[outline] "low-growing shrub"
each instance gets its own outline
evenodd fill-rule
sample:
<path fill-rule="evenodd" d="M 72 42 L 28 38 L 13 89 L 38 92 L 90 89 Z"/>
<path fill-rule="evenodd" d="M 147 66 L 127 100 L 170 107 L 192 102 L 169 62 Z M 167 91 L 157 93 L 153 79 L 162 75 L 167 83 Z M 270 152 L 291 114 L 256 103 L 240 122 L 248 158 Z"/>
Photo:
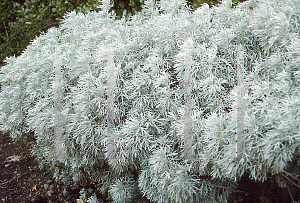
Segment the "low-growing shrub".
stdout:
<path fill-rule="evenodd" d="M 55 176 L 68 184 L 78 183 L 84 180 L 97 181 L 101 192 L 110 191 L 111 199 L 117 202 L 129 202 L 143 196 L 154 202 L 195 202 L 194 195 L 207 201 L 225 201 L 232 191 L 226 189 L 220 194 L 215 186 L 236 188 L 238 180 L 248 170 L 252 179 L 265 181 L 268 174 L 276 175 L 286 169 L 293 158 L 299 151 L 299 55 L 300 51 L 299 26 L 299 1 L 249 0 L 232 9 L 230 1 L 224 1 L 217 7 L 209 8 L 206 3 L 191 14 L 184 0 L 169 1 L 161 0 L 158 7 L 150 0 L 145 2 L 145 8 L 125 24 L 125 19 L 115 20 L 113 15 L 108 14 L 109 4 L 106 0 L 100 13 L 91 12 L 85 15 L 72 12 L 68 14 L 59 29 L 53 28 L 33 41 L 19 58 L 11 57 L 6 59 L 7 65 L 1 69 L 2 88 L 0 109 L 2 113 L 0 119 L 4 131 L 10 131 L 11 138 L 18 139 L 31 130 L 35 132 L 36 144 L 32 151 L 42 166 L 47 163 L 56 170 Z M 239 82 L 244 81 L 244 136 L 238 135 L 245 141 L 241 159 L 236 157 L 237 99 Z M 58 103 L 54 103 L 56 82 L 61 82 L 61 96 L 60 125 L 62 130 L 59 143 L 56 132 L 56 112 Z M 237 45 L 243 50 L 240 60 L 244 63 L 244 78 L 237 77 L 238 57 Z M 107 158 L 108 140 L 113 142 L 115 158 Z M 108 123 L 113 120 L 115 137 L 108 136 Z M 59 72 L 55 71 L 54 60 L 60 63 L 62 80 L 56 78 Z M 108 112 L 109 99 L 113 99 L 113 112 Z M 184 150 L 189 150 L 191 158 L 186 160 Z M 56 157 L 57 147 L 61 149 L 60 160 Z M 113 97 L 108 91 L 112 86 L 114 91 Z M 109 77 L 113 69 L 114 77 Z M 281 181 L 279 185 L 286 186 Z"/>

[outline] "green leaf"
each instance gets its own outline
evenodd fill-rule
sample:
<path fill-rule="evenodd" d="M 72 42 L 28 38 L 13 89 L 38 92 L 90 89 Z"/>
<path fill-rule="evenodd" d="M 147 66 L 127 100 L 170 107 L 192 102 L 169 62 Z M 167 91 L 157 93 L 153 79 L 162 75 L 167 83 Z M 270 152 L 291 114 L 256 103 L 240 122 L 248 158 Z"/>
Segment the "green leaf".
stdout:
<path fill-rule="evenodd" d="M 134 7 L 136 6 L 134 1 L 130 1 L 129 6 Z"/>
<path fill-rule="evenodd" d="M 124 6 L 124 2 L 121 1 L 120 3 L 120 7 L 123 9 L 125 5 Z"/>

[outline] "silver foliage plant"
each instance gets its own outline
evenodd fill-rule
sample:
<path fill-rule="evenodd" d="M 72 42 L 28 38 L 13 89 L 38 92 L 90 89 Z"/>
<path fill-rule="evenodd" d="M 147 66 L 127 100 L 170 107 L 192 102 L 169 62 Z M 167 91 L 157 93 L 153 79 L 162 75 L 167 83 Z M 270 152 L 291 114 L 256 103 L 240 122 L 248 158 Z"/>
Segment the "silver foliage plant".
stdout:
<path fill-rule="evenodd" d="M 224 190 L 220 196 L 219 189 L 213 185 L 236 188 L 238 179 L 249 170 L 252 180 L 265 181 L 268 174 L 276 175 L 285 169 L 293 158 L 299 154 L 299 114 L 300 86 L 299 88 L 300 60 L 300 2 L 296 0 L 250 0 L 240 4 L 235 8 L 231 8 L 232 1 L 225 0 L 217 7 L 210 8 L 206 3 L 192 13 L 183 0 L 161 0 L 159 5 L 155 5 L 154 0 L 145 1 L 144 9 L 126 22 L 124 18 L 116 21 L 115 16 L 108 13 L 109 1 L 105 0 L 99 13 L 91 12 L 85 15 L 72 12 L 67 14 L 59 29 L 53 28 L 33 41 L 19 58 L 11 57 L 6 59 L 7 65 L 1 68 L 2 91 L 0 95 L 0 103 L 2 130 L 9 133 L 13 139 L 20 139 L 24 133 L 34 130 L 37 141 L 31 153 L 37 156 L 41 168 L 46 163 L 55 169 L 55 176 L 67 183 L 76 183 L 84 180 L 86 174 L 101 184 L 100 192 L 108 191 L 115 202 L 136 201 L 138 191 L 153 202 L 195 202 L 195 198 L 201 198 L 206 202 L 215 201 L 224 202 L 232 191 Z M 106 61 L 108 44 L 113 44 L 116 73 L 115 104 L 115 138 L 117 159 L 105 159 L 106 147 L 106 84 L 107 76 Z M 236 45 L 244 45 L 245 85 L 245 156 L 239 160 L 234 159 L 236 147 L 236 118 L 237 78 L 236 73 L 237 61 Z M 55 44 L 65 44 L 61 49 L 63 87 L 81 87 L 63 89 L 62 110 L 62 160 L 55 160 L 54 111 L 54 74 Z M 192 96 L 192 160 L 183 159 L 184 145 L 184 70 L 184 43 L 192 46 L 192 65 L 191 74 Z M 134 180 L 128 171 L 138 170 L 138 180 Z"/>

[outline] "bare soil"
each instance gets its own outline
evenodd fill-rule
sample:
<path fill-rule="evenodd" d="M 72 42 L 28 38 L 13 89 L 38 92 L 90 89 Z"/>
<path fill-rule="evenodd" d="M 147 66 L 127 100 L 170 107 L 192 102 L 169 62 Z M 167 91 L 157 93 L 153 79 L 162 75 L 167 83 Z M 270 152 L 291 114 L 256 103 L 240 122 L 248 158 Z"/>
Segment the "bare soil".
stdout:
<path fill-rule="evenodd" d="M 12 141 L 8 134 L 5 134 L 0 131 L 0 202 L 11 203 L 75 203 L 80 196 L 79 192 L 83 187 L 79 185 L 75 186 L 67 186 L 58 180 L 57 183 L 53 177 L 53 171 L 46 167 L 42 169 L 39 168 L 38 163 L 31 155 L 30 148 L 34 145 L 34 140 L 24 140 Z M 110 202 L 107 199 L 107 193 L 104 197 L 102 194 L 96 193 L 98 200 L 102 199 L 102 202 Z M 91 184 L 84 187 L 85 189 L 91 188 L 94 189 L 96 185 Z M 68 192 L 66 196 L 62 195 L 65 188 Z M 16 155 L 16 158 L 12 157 Z"/>

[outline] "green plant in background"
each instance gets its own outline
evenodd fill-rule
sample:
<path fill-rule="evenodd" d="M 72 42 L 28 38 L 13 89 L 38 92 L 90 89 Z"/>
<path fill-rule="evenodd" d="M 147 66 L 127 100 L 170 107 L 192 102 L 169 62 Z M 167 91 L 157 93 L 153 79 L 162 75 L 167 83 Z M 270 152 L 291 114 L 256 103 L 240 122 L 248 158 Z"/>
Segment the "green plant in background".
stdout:
<path fill-rule="evenodd" d="M 73 12 L 67 14 L 58 29 L 52 28 L 32 42 L 20 57 L 11 57 L 6 59 L 7 65 L 1 68 L 1 79 L 3 90 L 0 94 L 0 122 L 4 124 L 3 131 L 11 131 L 12 139 L 18 139 L 31 130 L 36 133 L 37 142 L 32 151 L 32 155 L 36 156 L 41 167 L 47 161 L 55 170 L 54 176 L 69 184 L 81 182 L 87 177 L 100 183 L 96 189 L 102 193 L 109 191 L 111 200 L 118 202 L 134 201 L 141 202 L 146 198 L 154 202 L 195 202 L 195 196 L 206 201 L 226 201 L 231 192 L 228 188 L 236 188 L 240 178 L 247 170 L 252 178 L 260 182 L 266 180 L 268 174 L 276 175 L 288 169 L 291 160 L 299 155 L 299 94 L 299 34 L 299 1 L 290 0 L 286 2 L 273 0 L 247 1 L 232 9 L 232 1 L 224 1 L 217 7 L 209 8 L 209 4 L 204 4 L 193 12 L 186 6 L 186 2 L 181 0 L 168 1 L 164 0 L 157 4 L 153 0 L 145 1 L 144 9 L 126 21 L 125 17 L 119 20 L 108 12 L 111 6 L 109 1 L 104 1 L 100 12 L 90 12 L 85 15 Z M 107 84 L 107 44 L 114 45 L 114 60 L 116 71 L 115 105 L 116 143 L 116 153 L 119 159 L 105 159 L 107 93 L 103 87 Z M 235 152 L 237 78 L 236 73 L 236 45 L 244 46 L 245 74 L 245 127 L 246 131 L 245 144 L 245 156 L 240 160 L 233 159 Z M 63 87 L 81 87 L 76 90 L 64 90 L 62 104 L 63 147 L 62 160 L 56 160 L 53 148 L 55 142 L 54 131 L 54 83 L 53 62 L 56 56 L 54 44 L 69 44 L 61 49 Z M 184 95 L 185 49 L 186 44 L 193 44 L 191 52 L 192 64 L 191 76 L 192 88 L 192 130 L 193 134 L 192 157 L 189 161 L 183 158 Z M 284 183 L 278 181 L 278 185 L 285 187 Z M 224 92 L 224 83 L 229 88 Z M 292 172 L 299 175 L 299 169 Z M 217 190 L 223 188 L 222 193 Z"/>
<path fill-rule="evenodd" d="M 5 0 L 0 3 L 0 17 L 1 21 L 0 34 L 0 56 L 1 62 L 0 66 L 4 65 L 3 61 L 5 57 L 8 57 L 14 55 L 19 56 L 29 44 L 30 40 L 32 40 L 41 33 L 52 27 L 59 27 L 59 22 L 66 13 L 74 10 L 78 12 L 86 13 L 90 10 L 94 10 L 98 2 L 97 0 L 88 0 L 80 1 L 72 0 L 66 1 L 34 0 L 26 0 L 21 2 L 17 1 Z"/>

